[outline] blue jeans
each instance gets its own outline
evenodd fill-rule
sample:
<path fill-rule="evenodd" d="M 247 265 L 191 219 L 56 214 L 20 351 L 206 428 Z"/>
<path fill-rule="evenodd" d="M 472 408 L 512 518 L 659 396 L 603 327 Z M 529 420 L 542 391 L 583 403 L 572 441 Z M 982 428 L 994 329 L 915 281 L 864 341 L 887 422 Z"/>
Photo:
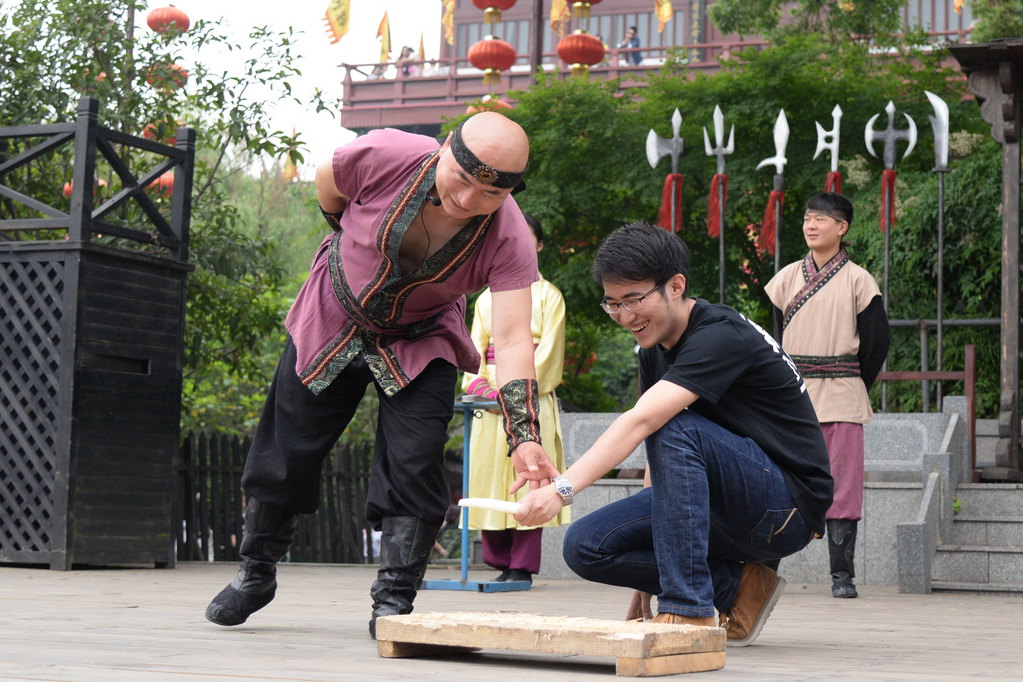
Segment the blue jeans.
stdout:
<path fill-rule="evenodd" d="M 571 523 L 566 534 L 562 553 L 569 567 L 584 579 L 641 590 L 658 595 L 658 611 L 693 617 L 709 617 L 732 608 L 741 580 L 744 562 L 763 562 L 791 555 L 807 545 L 813 535 L 796 508 L 780 469 L 753 440 L 738 436 L 698 414 L 685 409 L 647 439 L 646 450 L 653 485 L 628 498 L 613 503 Z"/>

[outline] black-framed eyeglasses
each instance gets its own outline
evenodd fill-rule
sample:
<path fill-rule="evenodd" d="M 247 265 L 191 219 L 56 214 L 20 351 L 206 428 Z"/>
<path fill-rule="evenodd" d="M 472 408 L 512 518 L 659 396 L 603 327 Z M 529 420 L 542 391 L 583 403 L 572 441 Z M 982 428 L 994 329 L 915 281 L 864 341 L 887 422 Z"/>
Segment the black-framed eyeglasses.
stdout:
<path fill-rule="evenodd" d="M 640 307 L 646 298 L 656 291 L 664 286 L 664 282 L 656 285 L 651 289 L 642 295 L 638 297 L 625 300 L 615 303 L 609 303 L 603 300 L 599 304 L 604 311 L 610 315 L 626 312 L 633 311 Z"/>

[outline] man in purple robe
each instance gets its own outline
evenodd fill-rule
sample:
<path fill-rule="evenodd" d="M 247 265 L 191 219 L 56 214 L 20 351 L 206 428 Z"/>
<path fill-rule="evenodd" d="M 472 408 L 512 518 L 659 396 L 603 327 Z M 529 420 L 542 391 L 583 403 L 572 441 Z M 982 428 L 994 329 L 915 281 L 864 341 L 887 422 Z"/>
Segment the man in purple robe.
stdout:
<path fill-rule="evenodd" d="M 465 295 L 489 286 L 494 294 L 493 323 L 500 399 L 509 448 L 521 484 L 544 485 L 559 474 L 541 446 L 530 319 L 530 286 L 539 276 L 530 231 L 511 193 L 523 188 L 529 145 L 523 129 L 499 113 L 483 112 L 468 119 L 439 146 L 435 139 L 394 130 L 376 130 L 336 150 L 331 161 L 317 168 L 316 189 L 321 211 L 334 231 L 319 247 L 307 279 L 284 322 L 289 335 L 247 459 L 242 481 L 248 497 L 239 572 L 207 607 L 206 618 L 219 625 L 238 625 L 273 599 L 276 588 L 276 564 L 288 551 L 300 513 L 312 513 L 318 507 L 321 463 L 353 417 L 368 385 L 373 383 L 380 400 L 376 445 L 368 492 L 367 519 L 382 534 L 378 577 L 371 589 L 373 604 L 369 630 L 374 637 L 376 617 L 410 612 L 450 501 L 441 468 L 458 369 L 475 372 L 481 361 L 464 323 Z"/>

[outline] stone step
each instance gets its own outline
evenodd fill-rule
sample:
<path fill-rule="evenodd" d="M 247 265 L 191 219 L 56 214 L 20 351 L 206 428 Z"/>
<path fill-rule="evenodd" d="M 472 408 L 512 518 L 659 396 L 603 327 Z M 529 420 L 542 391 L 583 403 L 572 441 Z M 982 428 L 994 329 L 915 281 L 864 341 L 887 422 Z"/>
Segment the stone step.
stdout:
<path fill-rule="evenodd" d="M 1023 584 L 1017 583 L 978 583 L 943 581 L 932 581 L 931 585 L 932 591 L 984 592 L 1019 593 L 1023 594 Z"/>
<path fill-rule="evenodd" d="M 960 514 L 953 517 L 951 529 L 951 536 L 944 541 L 951 545 L 1000 546 L 1023 548 L 1023 516 L 1011 517 L 978 516 Z"/>
<path fill-rule="evenodd" d="M 1023 579 L 1023 548 L 986 545 L 957 545 L 943 544 L 938 547 L 932 566 L 931 576 L 933 581 L 965 583 L 1013 584 Z"/>
<path fill-rule="evenodd" d="M 956 498 L 959 504 L 959 516 L 1008 517 L 1018 517 L 1023 506 L 1023 484 L 971 484 L 959 484 L 956 493 Z"/>

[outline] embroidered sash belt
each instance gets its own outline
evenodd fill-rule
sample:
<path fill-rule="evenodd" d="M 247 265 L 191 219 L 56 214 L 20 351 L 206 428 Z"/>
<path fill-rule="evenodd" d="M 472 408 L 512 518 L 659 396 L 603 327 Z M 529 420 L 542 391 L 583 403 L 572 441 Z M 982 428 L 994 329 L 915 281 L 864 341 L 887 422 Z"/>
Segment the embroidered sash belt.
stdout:
<path fill-rule="evenodd" d="M 857 355 L 825 356 L 812 356 L 790 355 L 800 373 L 805 378 L 824 378 L 859 377 L 861 372 Z"/>

